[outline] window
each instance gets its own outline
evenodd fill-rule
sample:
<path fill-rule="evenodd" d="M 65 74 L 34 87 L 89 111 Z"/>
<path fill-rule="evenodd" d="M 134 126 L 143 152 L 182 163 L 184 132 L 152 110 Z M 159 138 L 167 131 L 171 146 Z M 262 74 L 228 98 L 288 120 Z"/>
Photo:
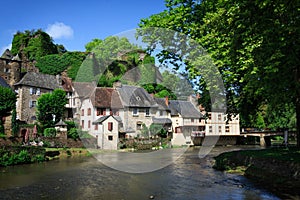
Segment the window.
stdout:
<path fill-rule="evenodd" d="M 225 132 L 228 133 L 230 132 L 230 127 L 228 126 L 225 127 Z"/>
<path fill-rule="evenodd" d="M 106 114 L 106 108 L 97 108 L 97 116 L 107 115 Z"/>
<path fill-rule="evenodd" d="M 98 124 L 95 124 L 94 130 L 98 130 Z"/>
<path fill-rule="evenodd" d="M 208 114 L 208 119 L 211 120 L 211 114 Z"/>
<path fill-rule="evenodd" d="M 40 95 L 40 88 L 30 88 L 30 94 L 33 95 L 33 94 Z"/>
<path fill-rule="evenodd" d="M 84 109 L 82 109 L 81 112 L 81 116 L 84 116 Z"/>
<path fill-rule="evenodd" d="M 90 116 L 91 114 L 91 108 L 88 108 L 87 115 Z"/>
<path fill-rule="evenodd" d="M 91 126 L 91 122 L 92 121 L 88 120 L 88 128 L 92 127 Z"/>
<path fill-rule="evenodd" d="M 148 108 L 146 108 L 145 112 L 146 116 L 150 116 L 150 109 Z"/>
<path fill-rule="evenodd" d="M 142 130 L 142 124 L 144 123 L 140 122 L 137 122 L 137 126 L 136 124 L 137 130 Z"/>
<path fill-rule="evenodd" d="M 222 132 L 222 126 L 218 126 L 220 127 L 218 128 L 219 130 L 220 135 Z"/>
<path fill-rule="evenodd" d="M 221 121 L 221 114 L 218 114 L 218 120 Z"/>
<path fill-rule="evenodd" d="M 160 110 L 159 113 L 160 116 L 163 116 L 163 110 Z"/>
<path fill-rule="evenodd" d="M 133 108 L 133 116 L 138 116 L 139 112 L 138 114 L 139 111 L 138 108 Z"/>
<path fill-rule="evenodd" d="M 113 122 L 108 122 L 108 130 L 111 131 L 113 130 Z"/>
<path fill-rule="evenodd" d="M 112 141 L 113 140 L 113 136 L 111 135 L 109 135 L 108 138 L 109 141 Z"/>
<path fill-rule="evenodd" d="M 209 126 L 209 133 L 212 133 L 212 126 Z"/>
<path fill-rule="evenodd" d="M 10 73 L 10 69 L 8 68 L 4 68 L 4 72 L 6 73 Z"/>
<path fill-rule="evenodd" d="M 30 101 L 29 104 L 30 109 L 31 108 L 36 107 L 36 101 Z"/>
<path fill-rule="evenodd" d="M 82 120 L 81 123 L 82 128 L 84 128 L 84 120 Z"/>
<path fill-rule="evenodd" d="M 194 119 L 191 119 L 191 123 L 194 123 Z"/>

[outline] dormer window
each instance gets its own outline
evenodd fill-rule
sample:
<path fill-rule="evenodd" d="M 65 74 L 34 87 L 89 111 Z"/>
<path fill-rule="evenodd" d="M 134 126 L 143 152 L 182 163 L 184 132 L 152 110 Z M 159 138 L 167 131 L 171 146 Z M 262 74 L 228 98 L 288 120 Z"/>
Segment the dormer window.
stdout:
<path fill-rule="evenodd" d="M 4 73 L 10 73 L 10 69 L 8 68 L 4 68 Z"/>
<path fill-rule="evenodd" d="M 40 88 L 37 88 L 33 87 L 31 88 L 30 89 L 30 93 L 31 95 L 35 94 L 36 95 L 40 95 Z"/>
<path fill-rule="evenodd" d="M 138 108 L 133 108 L 133 116 L 138 116 L 139 115 L 139 111 Z"/>

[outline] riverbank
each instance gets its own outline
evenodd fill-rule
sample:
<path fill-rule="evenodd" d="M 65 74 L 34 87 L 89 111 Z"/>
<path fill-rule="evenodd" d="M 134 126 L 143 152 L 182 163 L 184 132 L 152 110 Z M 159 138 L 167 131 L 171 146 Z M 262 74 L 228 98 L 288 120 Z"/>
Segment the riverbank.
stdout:
<path fill-rule="evenodd" d="M 215 161 L 214 168 L 220 170 L 224 170 L 228 172 L 240 173 L 252 180 L 257 184 L 284 198 L 284 199 L 289 198 L 292 196 L 296 196 L 300 197 L 300 149 L 295 147 L 291 147 L 289 148 L 273 148 L 258 150 L 247 150 L 228 152 L 222 153 L 215 157 Z"/>

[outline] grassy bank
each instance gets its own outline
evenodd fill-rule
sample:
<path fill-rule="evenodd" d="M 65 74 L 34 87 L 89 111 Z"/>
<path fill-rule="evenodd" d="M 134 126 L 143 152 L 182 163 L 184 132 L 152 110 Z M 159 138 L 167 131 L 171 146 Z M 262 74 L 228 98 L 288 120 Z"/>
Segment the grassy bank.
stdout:
<path fill-rule="evenodd" d="M 91 156 L 91 154 L 87 149 L 83 148 L 45 148 L 46 152 L 46 158 L 50 160 L 52 159 L 65 158 L 73 156 Z"/>
<path fill-rule="evenodd" d="M 288 198 L 296 196 L 300 197 L 300 148 L 292 147 L 294 148 L 272 148 L 260 150 L 246 150 L 229 152 L 223 153 L 216 157 L 215 158 L 215 163 L 214 168 L 221 170 L 225 170 L 229 172 L 237 172 L 242 174 L 246 176 L 258 184 L 260 184 L 266 188 L 270 190 L 276 194 L 284 198 Z"/>
<path fill-rule="evenodd" d="M 31 146 L 5 146 L 1 148 L 0 149 L 0 167 L 12 166 L 13 165 L 26 164 L 42 162 L 51 160 L 76 156 L 89 156 L 91 155 L 86 148 L 50 148 Z"/>

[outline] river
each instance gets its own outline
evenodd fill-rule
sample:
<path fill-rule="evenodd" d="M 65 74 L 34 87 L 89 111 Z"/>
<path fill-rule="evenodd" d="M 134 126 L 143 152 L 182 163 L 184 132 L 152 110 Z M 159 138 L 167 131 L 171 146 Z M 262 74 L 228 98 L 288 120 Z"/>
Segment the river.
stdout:
<path fill-rule="evenodd" d="M 279 199 L 279 198 L 263 189 L 256 186 L 243 176 L 214 170 L 212 167 L 214 156 L 224 151 L 239 149 L 239 147 L 216 147 L 205 157 L 200 159 L 198 156 L 199 148 L 190 148 L 181 156 L 169 165 L 161 169 L 155 171 L 142 173 L 131 173 L 119 171 L 111 168 L 101 163 L 93 157 L 77 157 L 50 161 L 44 163 L 14 166 L 12 167 L 0 168 L 0 199 L 70 199 L 75 200 L 79 199 L 132 200 L 154 199 L 163 200 L 176 199 L 180 200 L 217 199 L 244 200 L 261 199 Z"/>

